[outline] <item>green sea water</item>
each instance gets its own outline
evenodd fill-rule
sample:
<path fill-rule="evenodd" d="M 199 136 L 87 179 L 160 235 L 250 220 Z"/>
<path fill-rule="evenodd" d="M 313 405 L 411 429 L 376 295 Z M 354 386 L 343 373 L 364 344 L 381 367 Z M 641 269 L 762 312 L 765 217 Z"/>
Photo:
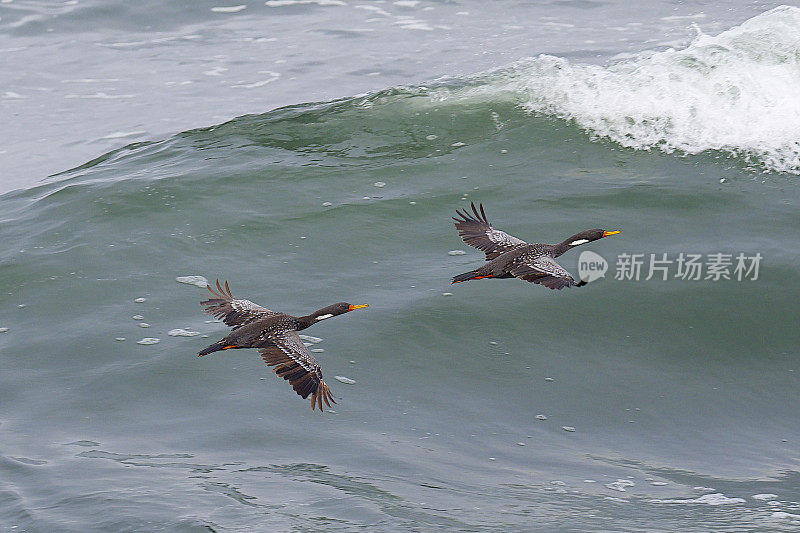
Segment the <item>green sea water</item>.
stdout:
<path fill-rule="evenodd" d="M 638 131 L 590 129 L 583 115 L 552 99 L 549 111 L 514 81 L 531 73 L 524 65 L 499 73 L 389 89 L 362 96 L 281 108 L 117 149 L 36 185 L 0 196 L 0 343 L 0 527 L 4 531 L 793 531 L 800 523 L 798 295 L 799 193 L 796 172 L 781 145 L 743 147 L 732 141 L 693 152 L 673 116 L 664 143 L 650 147 L 622 146 L 642 141 Z M 304 332 L 323 339 L 312 346 L 338 404 L 323 414 L 313 411 L 250 350 L 227 351 L 197 359 L 196 353 L 228 331 L 201 311 L 207 290 L 175 279 L 194 275 L 229 280 L 233 295 L 298 316 L 335 302 L 369 303 L 369 309 L 330 319 Z M 513 279 L 450 284 L 450 277 L 482 265 L 482 254 L 460 242 L 450 217 L 473 201 L 482 203 L 495 227 L 531 242 L 555 243 L 586 228 L 621 229 L 621 234 L 582 246 L 558 259 L 575 276 L 582 248 L 598 253 L 610 263 L 606 277 L 584 287 L 554 291 Z M 762 255 L 757 279 L 681 280 L 672 264 L 669 279 L 615 280 L 620 253 L 675 257 L 681 253 Z M 641 124 L 634 115 L 607 121 Z M 177 328 L 198 334 L 173 336 Z"/>

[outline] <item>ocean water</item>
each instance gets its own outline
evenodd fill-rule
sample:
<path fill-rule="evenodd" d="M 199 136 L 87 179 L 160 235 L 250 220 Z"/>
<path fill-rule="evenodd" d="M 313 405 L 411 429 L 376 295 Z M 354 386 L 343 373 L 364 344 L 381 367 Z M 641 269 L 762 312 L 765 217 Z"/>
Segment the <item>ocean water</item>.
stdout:
<path fill-rule="evenodd" d="M 0 208 L 0 531 L 796 531 L 800 526 L 800 352 L 798 348 L 800 121 L 800 8 L 765 2 L 654 4 L 633 11 L 623 2 L 367 2 L 278 0 L 264 3 L 0 2 Z M 369 303 L 371 308 L 331 319 L 307 330 L 337 405 L 315 413 L 250 350 L 196 357 L 196 352 L 225 334 L 226 328 L 201 312 L 206 290 L 179 278 L 228 279 L 234 294 L 291 314 L 305 314 L 334 302 Z M 576 276 L 584 247 L 608 261 L 606 276 L 585 287 L 553 291 L 517 280 L 484 280 L 450 286 L 450 277 L 481 265 L 483 255 L 460 242 L 449 217 L 472 201 L 482 202 L 494 226 L 526 240 L 553 243 L 586 228 L 622 229 L 622 233 L 569 252 L 558 260 Z M 698 281 L 678 276 L 679 254 L 699 254 L 706 269 Z M 761 258 L 758 271 L 738 280 L 733 265 L 738 255 Z M 730 254 L 729 279 L 714 279 L 708 266 L 715 254 Z M 625 256 L 643 259 L 640 279 L 622 279 Z M 647 275 L 651 260 L 668 258 L 668 279 Z"/>

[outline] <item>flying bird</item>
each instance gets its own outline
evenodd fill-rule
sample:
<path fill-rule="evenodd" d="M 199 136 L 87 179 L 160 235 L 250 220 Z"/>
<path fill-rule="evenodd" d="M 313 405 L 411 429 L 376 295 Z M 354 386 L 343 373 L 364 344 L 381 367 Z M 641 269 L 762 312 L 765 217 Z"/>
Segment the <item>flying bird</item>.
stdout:
<path fill-rule="evenodd" d="M 198 357 L 218 351 L 232 349 L 256 348 L 267 365 L 274 368 L 275 373 L 289 382 L 298 395 L 305 399 L 310 395 L 312 409 L 319 407 L 323 411 L 323 401 L 328 408 L 335 401 L 324 381 L 320 365 L 299 337 L 298 332 L 320 321 L 357 309 L 366 308 L 368 304 L 354 305 L 342 302 L 330 305 L 308 315 L 297 317 L 284 313 L 269 310 L 248 300 L 233 298 L 226 280 L 224 290 L 217 279 L 215 291 L 208 285 L 213 298 L 201 302 L 207 312 L 234 329 L 229 335 L 199 352 Z"/>
<path fill-rule="evenodd" d="M 475 270 L 452 277 L 452 284 L 477 279 L 515 277 L 553 289 L 574 286 L 580 287 L 588 283 L 583 280 L 576 282 L 569 272 L 557 263 L 554 259 L 574 247 L 612 235 L 620 233 L 620 231 L 608 231 L 600 229 L 593 229 L 580 232 L 555 245 L 534 243 L 528 243 L 499 230 L 494 229 L 486 217 L 482 204 L 477 207 L 471 202 L 472 215 L 466 209 L 457 211 L 458 218 L 453 217 L 458 234 L 466 244 L 485 252 L 487 263 Z"/>

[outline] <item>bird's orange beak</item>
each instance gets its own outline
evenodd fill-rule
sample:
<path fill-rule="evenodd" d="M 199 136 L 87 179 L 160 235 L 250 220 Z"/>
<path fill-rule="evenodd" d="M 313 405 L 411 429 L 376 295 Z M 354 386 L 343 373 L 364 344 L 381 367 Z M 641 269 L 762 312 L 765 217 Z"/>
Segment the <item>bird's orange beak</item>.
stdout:
<path fill-rule="evenodd" d="M 602 237 L 606 237 L 612 235 L 621 233 L 620 229 L 615 231 L 604 231 Z"/>
<path fill-rule="evenodd" d="M 362 304 L 360 305 L 350 305 L 348 309 L 348 311 L 351 311 L 357 309 L 366 308 L 370 306 L 367 304 Z"/>

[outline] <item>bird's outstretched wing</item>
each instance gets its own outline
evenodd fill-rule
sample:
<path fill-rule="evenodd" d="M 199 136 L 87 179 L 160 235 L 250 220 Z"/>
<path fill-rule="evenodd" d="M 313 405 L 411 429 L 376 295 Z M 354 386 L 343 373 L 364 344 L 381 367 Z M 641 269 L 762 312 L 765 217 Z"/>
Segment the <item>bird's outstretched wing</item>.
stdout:
<path fill-rule="evenodd" d="M 207 287 L 214 297 L 208 300 L 202 301 L 201 304 L 205 307 L 205 311 L 216 318 L 220 319 L 227 325 L 235 329 L 256 320 L 279 314 L 256 304 L 248 300 L 234 298 L 231 293 L 226 280 L 224 290 L 217 278 L 216 283 L 217 292 L 214 291 L 209 284 Z"/>
<path fill-rule="evenodd" d="M 569 272 L 559 265 L 556 261 L 549 257 L 545 256 L 533 257 L 527 254 L 522 254 L 511 262 L 505 269 L 513 276 L 527 281 L 545 286 L 551 289 L 561 289 L 565 287 L 586 285 L 585 281 L 576 282 Z"/>
<path fill-rule="evenodd" d="M 526 242 L 499 230 L 493 229 L 485 214 L 481 203 L 478 208 L 471 202 L 472 215 L 466 209 L 457 211 L 459 218 L 453 217 L 457 231 L 464 242 L 469 245 L 485 252 L 487 261 L 494 259 L 505 252 L 527 244 Z"/>
<path fill-rule="evenodd" d="M 295 330 L 287 330 L 282 332 L 267 335 L 253 346 L 258 348 L 262 358 L 268 366 L 275 366 L 274 370 L 276 374 L 289 382 L 298 395 L 305 399 L 310 395 L 312 410 L 318 407 L 323 411 L 323 402 L 330 408 L 331 402 L 336 403 L 328 387 L 324 382 L 320 366 L 318 362 L 304 344 Z"/>

